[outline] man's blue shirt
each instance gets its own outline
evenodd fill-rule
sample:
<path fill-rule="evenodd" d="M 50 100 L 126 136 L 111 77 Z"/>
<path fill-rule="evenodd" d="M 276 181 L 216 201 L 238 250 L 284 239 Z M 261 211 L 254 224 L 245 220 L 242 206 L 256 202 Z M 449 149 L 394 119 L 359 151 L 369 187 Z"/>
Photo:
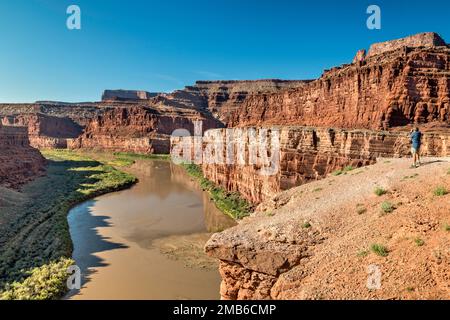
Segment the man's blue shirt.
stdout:
<path fill-rule="evenodd" d="M 412 147 L 416 149 L 420 148 L 421 144 L 421 140 L 422 134 L 420 131 L 416 131 L 411 134 Z"/>

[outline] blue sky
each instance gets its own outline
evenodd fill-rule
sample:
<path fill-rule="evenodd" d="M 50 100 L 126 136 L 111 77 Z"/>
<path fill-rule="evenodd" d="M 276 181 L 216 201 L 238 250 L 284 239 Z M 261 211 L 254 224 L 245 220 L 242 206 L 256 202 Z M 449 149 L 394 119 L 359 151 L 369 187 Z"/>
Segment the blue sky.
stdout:
<path fill-rule="evenodd" d="M 350 62 L 358 49 L 369 47 L 371 43 L 393 39 L 420 32 L 435 31 L 450 43 L 450 26 L 449 22 L 450 2 L 446 0 L 434 1 L 396 0 L 380 1 L 350 0 L 346 1 L 242 0 L 139 1 L 89 0 L 1 0 L 0 6 L 0 102 L 29 102 L 37 100 L 86 101 L 99 100 L 103 89 L 138 89 L 150 91 L 171 91 L 193 83 L 197 80 L 278 78 L 287 79 L 304 79 L 317 78 L 325 68 Z M 369 4 L 378 4 L 382 11 L 382 30 L 368 30 L 366 26 L 366 10 Z M 82 30 L 68 30 L 66 26 L 66 8 L 74 3 L 81 8 Z"/>

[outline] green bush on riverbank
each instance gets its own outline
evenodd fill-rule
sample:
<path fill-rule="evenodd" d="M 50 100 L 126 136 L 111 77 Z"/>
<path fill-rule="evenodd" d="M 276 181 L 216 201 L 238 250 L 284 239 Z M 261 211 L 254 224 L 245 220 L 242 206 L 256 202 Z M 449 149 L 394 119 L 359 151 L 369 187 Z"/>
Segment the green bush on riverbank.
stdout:
<path fill-rule="evenodd" d="M 55 299 L 60 297 L 66 292 L 65 283 L 68 276 L 66 272 L 72 253 L 72 246 L 67 219 L 67 214 L 71 207 L 79 203 L 99 195 L 125 188 L 133 184 L 136 180 L 134 176 L 117 170 L 112 167 L 93 160 L 84 155 L 66 150 L 51 150 L 42 152 L 49 161 L 47 168 L 47 175 L 27 184 L 22 191 L 23 197 L 18 201 L 0 206 L 2 223 L 0 225 L 0 299 Z"/>
<path fill-rule="evenodd" d="M 250 214 L 253 208 L 251 204 L 241 197 L 238 193 L 234 192 L 229 192 L 222 188 L 217 186 L 212 182 L 205 178 L 201 169 L 198 165 L 192 164 L 181 164 L 191 176 L 195 178 L 199 181 L 202 188 L 210 194 L 212 199 L 215 203 L 219 210 L 226 214 L 235 219 L 241 219 Z"/>

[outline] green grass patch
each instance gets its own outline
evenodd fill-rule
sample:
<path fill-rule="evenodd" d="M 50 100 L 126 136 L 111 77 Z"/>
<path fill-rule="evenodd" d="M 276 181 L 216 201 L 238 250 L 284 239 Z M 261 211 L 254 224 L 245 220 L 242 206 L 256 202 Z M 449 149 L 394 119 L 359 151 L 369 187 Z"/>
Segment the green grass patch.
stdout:
<path fill-rule="evenodd" d="M 305 229 L 311 228 L 311 226 L 312 226 L 310 222 L 305 222 L 302 224 L 302 228 Z"/>
<path fill-rule="evenodd" d="M 370 248 L 370 250 L 374 253 L 379 256 L 385 257 L 388 256 L 388 251 L 386 247 L 380 244 L 372 244 Z"/>
<path fill-rule="evenodd" d="M 113 154 L 116 158 L 123 159 L 128 159 L 128 160 L 132 159 L 137 160 L 135 159 L 163 160 L 170 160 L 170 155 L 166 154 L 139 154 L 124 152 L 116 152 Z"/>
<path fill-rule="evenodd" d="M 425 243 L 422 239 L 418 238 L 415 238 L 414 241 L 417 246 L 423 246 Z"/>
<path fill-rule="evenodd" d="M 28 272 L 28 277 L 22 282 L 13 282 L 12 284 L 8 284 L 5 289 L 0 295 L 0 300 L 47 300 L 54 299 L 58 297 L 67 290 L 66 283 L 68 276 L 67 271 L 69 266 L 73 265 L 75 261 L 69 258 L 61 258 L 57 261 L 54 261 L 40 267 L 36 267 Z"/>
<path fill-rule="evenodd" d="M 384 201 L 381 205 L 381 209 L 384 214 L 392 213 L 396 208 L 392 203 L 388 201 Z"/>
<path fill-rule="evenodd" d="M 61 284 L 69 275 L 56 272 L 72 257 L 72 246 L 67 219 L 67 213 L 75 205 L 102 194 L 127 188 L 136 182 L 136 177 L 117 170 L 111 166 L 92 159 L 80 153 L 66 150 L 46 150 L 42 152 L 48 160 L 47 175 L 37 179 L 24 186 L 22 191 L 23 199 L 6 205 L 0 204 L 3 220 L 0 226 L 0 292 L 7 297 L 25 297 L 29 299 L 57 299 L 65 293 L 66 287 Z M 49 272 L 56 273 L 54 277 L 48 276 Z M 36 288 L 43 292 L 38 293 Z"/>
<path fill-rule="evenodd" d="M 436 196 L 444 196 L 448 194 L 448 191 L 445 187 L 441 186 L 440 186 L 435 189 L 434 188 L 433 194 Z"/>
<path fill-rule="evenodd" d="M 324 189 L 319 187 L 314 189 L 313 188 L 312 192 L 319 192 L 323 190 Z"/>
<path fill-rule="evenodd" d="M 387 193 L 387 192 L 384 188 L 378 187 L 377 186 L 374 190 L 374 192 L 377 196 L 381 196 Z"/>
<path fill-rule="evenodd" d="M 356 168 L 350 165 L 348 166 L 347 166 L 340 170 L 337 170 L 333 172 L 332 173 L 333 176 L 339 176 L 344 174 L 348 174 L 347 173 L 354 170 Z"/>
<path fill-rule="evenodd" d="M 446 231 L 450 231 L 450 224 L 446 223 L 444 225 L 444 230 Z"/>
<path fill-rule="evenodd" d="M 353 166 L 349 165 L 349 166 L 344 167 L 343 172 L 346 173 L 354 170 L 355 168 Z"/>
<path fill-rule="evenodd" d="M 253 210 L 253 205 L 240 196 L 240 194 L 236 192 L 229 192 L 223 188 L 215 185 L 215 184 L 204 177 L 202 172 L 201 167 L 195 164 L 182 164 L 181 166 L 186 170 L 188 174 L 198 180 L 203 190 L 207 191 L 211 197 L 217 208 L 234 219 L 241 219 L 249 215 Z"/>

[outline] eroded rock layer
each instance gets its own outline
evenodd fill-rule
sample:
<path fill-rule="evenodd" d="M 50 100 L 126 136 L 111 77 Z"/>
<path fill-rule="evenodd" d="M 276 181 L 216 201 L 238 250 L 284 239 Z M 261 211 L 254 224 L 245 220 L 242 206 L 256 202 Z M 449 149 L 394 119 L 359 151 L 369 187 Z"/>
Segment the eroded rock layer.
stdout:
<path fill-rule="evenodd" d="M 202 121 L 204 131 L 221 125 L 214 119 L 206 117 L 201 113 L 195 110 L 172 108 L 130 107 L 128 108 L 115 108 L 106 112 L 103 116 L 99 116 L 90 122 L 81 136 L 69 142 L 69 147 L 73 149 L 80 148 L 142 153 L 150 153 L 167 154 L 170 150 L 170 135 L 177 129 L 184 129 L 189 130 L 192 135 L 194 132 L 194 120 Z"/>
<path fill-rule="evenodd" d="M 30 114 L 21 114 L 14 116 L 5 116 L 2 121 L 4 125 L 11 125 L 27 127 L 28 129 L 29 139 L 32 146 L 36 148 L 67 148 L 67 139 L 77 137 L 81 134 L 83 129 L 82 126 L 67 117 L 60 117 L 50 116 L 39 113 L 34 113 Z"/>
<path fill-rule="evenodd" d="M 0 185 L 5 187 L 16 188 L 25 183 L 44 173 L 45 169 L 45 160 L 39 152 L 39 151 L 31 147 L 29 143 L 27 128 L 23 127 L 5 126 L 0 123 Z"/>
<path fill-rule="evenodd" d="M 284 90 L 276 93 L 251 95 L 243 102 L 241 108 L 235 109 L 227 126 L 254 126 L 266 124 L 289 125 L 326 126 L 346 128 L 386 129 L 410 124 L 435 122 L 448 125 L 450 121 L 450 50 L 447 46 L 436 47 L 416 48 L 402 47 L 394 51 L 390 51 L 364 58 L 355 59 L 355 63 L 327 70 L 319 79 L 294 89 Z"/>
<path fill-rule="evenodd" d="M 312 181 L 320 179 L 335 171 L 350 166 L 355 168 L 374 163 L 378 157 L 404 157 L 410 155 L 410 140 L 408 132 L 384 132 L 365 130 L 352 130 L 304 127 L 279 127 L 280 137 L 280 156 L 279 169 L 275 175 L 267 176 L 260 174 L 261 165 L 237 165 L 206 163 L 202 165 L 204 176 L 231 191 L 238 191 L 247 199 L 254 203 L 259 203 L 281 191 Z M 423 156 L 450 156 L 450 131 L 438 133 L 425 133 L 421 150 Z M 212 130 L 220 132 L 224 146 L 226 141 L 225 129 Z M 233 141 L 235 147 L 233 152 L 237 153 L 238 145 L 242 138 Z M 243 156 L 248 164 L 249 157 L 247 147 Z M 232 129 L 231 132 L 242 131 L 239 129 Z M 224 159 L 227 151 L 224 149 Z M 245 137 L 247 144 L 249 137 Z"/>

